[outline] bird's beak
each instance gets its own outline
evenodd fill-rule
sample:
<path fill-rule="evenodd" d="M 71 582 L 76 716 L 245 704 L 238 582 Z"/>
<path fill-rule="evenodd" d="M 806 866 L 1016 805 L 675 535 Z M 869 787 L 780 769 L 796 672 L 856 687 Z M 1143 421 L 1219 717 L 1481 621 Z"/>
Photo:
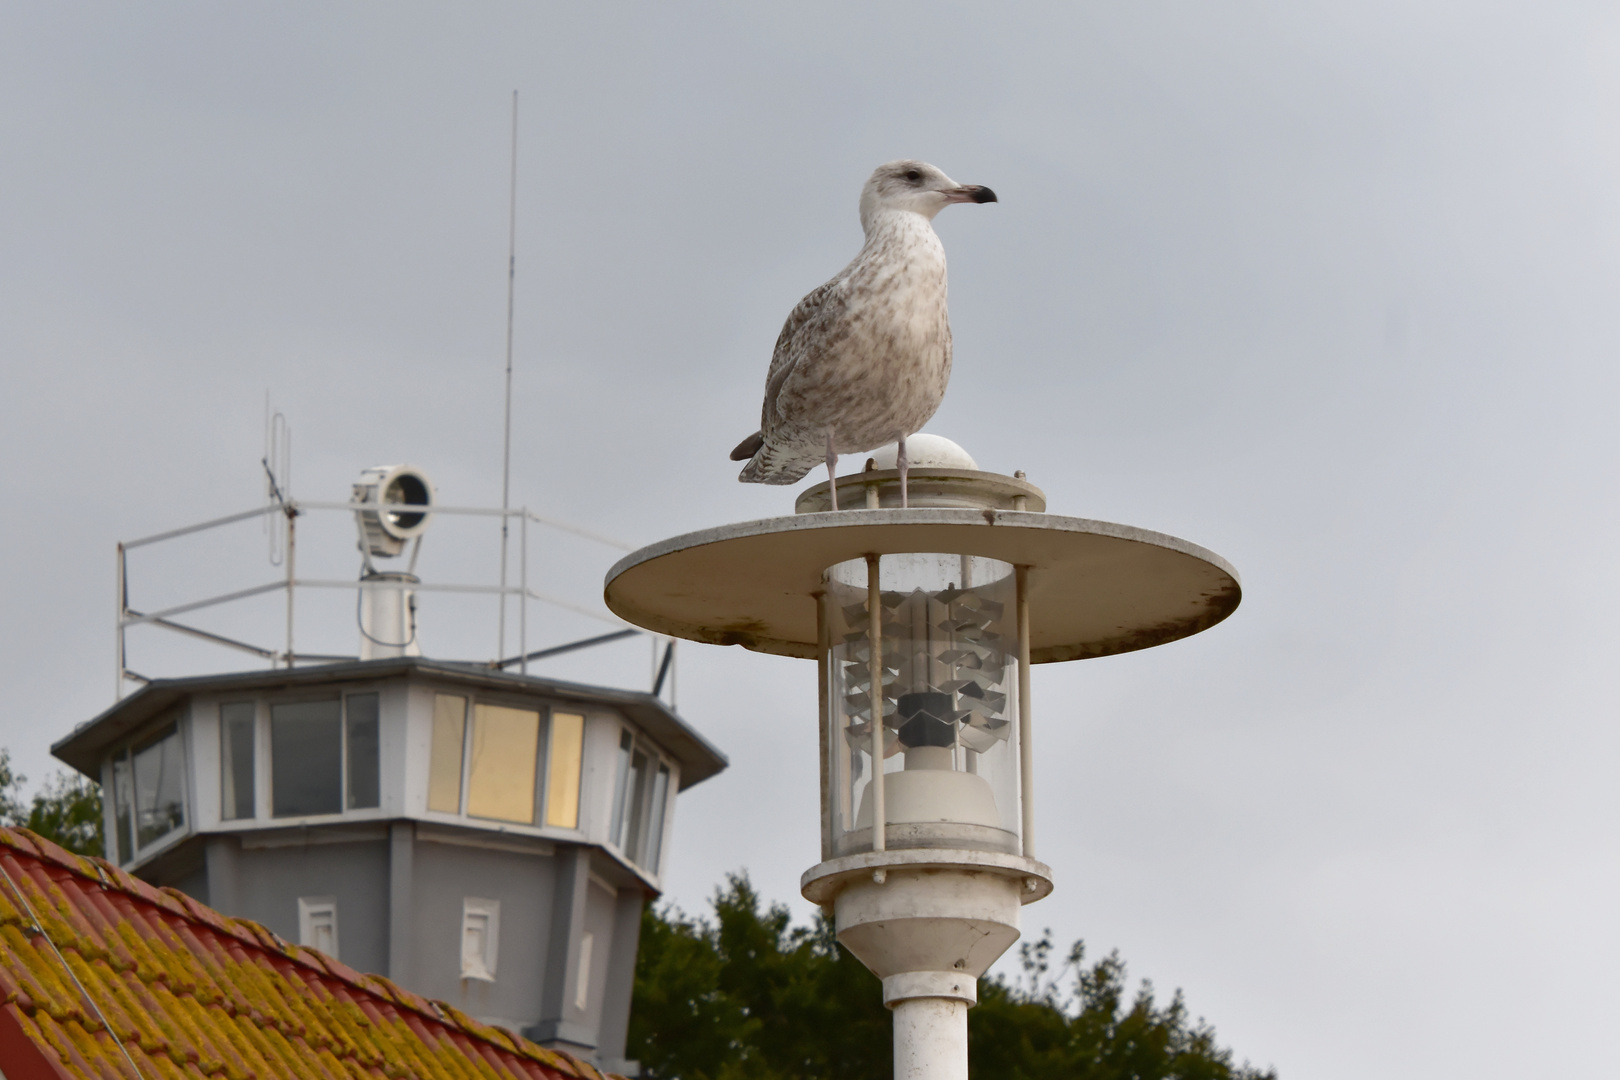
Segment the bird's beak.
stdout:
<path fill-rule="evenodd" d="M 998 201 L 996 194 L 990 188 L 977 185 L 965 185 L 942 190 L 948 203 L 989 203 Z"/>

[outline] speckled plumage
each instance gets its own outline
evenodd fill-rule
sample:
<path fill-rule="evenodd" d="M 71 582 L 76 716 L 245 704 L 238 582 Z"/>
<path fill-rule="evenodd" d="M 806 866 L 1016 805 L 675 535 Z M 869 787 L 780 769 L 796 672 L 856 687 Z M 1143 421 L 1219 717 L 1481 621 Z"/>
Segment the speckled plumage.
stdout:
<path fill-rule="evenodd" d="M 837 454 L 866 452 L 916 432 L 937 411 L 948 382 L 952 360 L 944 250 L 930 220 L 948 203 L 996 201 L 988 188 L 959 186 L 934 167 L 916 161 L 897 161 L 878 168 L 864 187 L 860 208 L 866 239 L 860 253 L 838 275 L 804 297 L 790 313 L 776 343 L 767 378 L 760 431 L 733 451 L 734 460 L 749 459 L 738 479 L 748 483 L 791 484 L 828 458 L 829 446 Z"/>

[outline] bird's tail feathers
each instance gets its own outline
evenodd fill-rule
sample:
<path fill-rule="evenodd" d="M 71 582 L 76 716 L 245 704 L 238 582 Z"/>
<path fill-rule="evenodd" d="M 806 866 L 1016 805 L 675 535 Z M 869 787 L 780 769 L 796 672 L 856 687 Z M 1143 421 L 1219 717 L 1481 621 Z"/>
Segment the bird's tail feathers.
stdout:
<path fill-rule="evenodd" d="M 739 481 L 747 483 L 759 483 L 771 485 L 790 485 L 802 479 L 819 461 L 795 456 L 760 441 L 761 445 L 739 474 Z"/>

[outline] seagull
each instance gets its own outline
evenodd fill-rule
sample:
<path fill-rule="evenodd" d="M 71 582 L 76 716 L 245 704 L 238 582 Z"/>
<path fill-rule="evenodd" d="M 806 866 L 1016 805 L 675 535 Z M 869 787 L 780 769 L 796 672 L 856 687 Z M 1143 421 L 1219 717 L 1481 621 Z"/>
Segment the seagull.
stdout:
<path fill-rule="evenodd" d="M 951 369 L 951 337 L 947 309 L 946 263 L 943 248 L 931 224 L 935 214 L 951 203 L 996 203 L 997 197 L 989 187 L 957 184 L 935 166 L 916 160 L 898 160 L 877 167 L 862 189 L 859 212 L 866 241 L 858 254 L 839 274 L 804 297 L 789 315 L 777 341 L 767 376 L 760 430 L 742 441 L 731 453 L 731 460 L 747 460 L 739 481 L 783 485 L 796 482 L 819 463 L 828 467 L 833 509 L 837 509 L 836 462 L 841 453 L 863 453 L 897 441 L 902 507 L 907 505 L 906 437 L 918 431 L 937 410 L 945 391 Z"/>

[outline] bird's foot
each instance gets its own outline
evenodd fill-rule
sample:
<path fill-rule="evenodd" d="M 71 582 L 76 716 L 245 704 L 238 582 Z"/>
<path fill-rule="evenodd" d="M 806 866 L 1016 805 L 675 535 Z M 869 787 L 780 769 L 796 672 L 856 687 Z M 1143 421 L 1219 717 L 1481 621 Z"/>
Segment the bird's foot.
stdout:
<path fill-rule="evenodd" d="M 833 432 L 829 429 L 827 433 L 826 444 L 826 464 L 829 475 L 829 491 L 830 509 L 835 511 L 839 509 L 836 481 L 836 468 L 838 456 L 834 448 Z"/>
<path fill-rule="evenodd" d="M 900 507 L 904 509 L 908 508 L 908 478 L 909 464 L 906 449 L 906 436 L 901 436 L 897 443 L 897 464 L 900 482 Z"/>

